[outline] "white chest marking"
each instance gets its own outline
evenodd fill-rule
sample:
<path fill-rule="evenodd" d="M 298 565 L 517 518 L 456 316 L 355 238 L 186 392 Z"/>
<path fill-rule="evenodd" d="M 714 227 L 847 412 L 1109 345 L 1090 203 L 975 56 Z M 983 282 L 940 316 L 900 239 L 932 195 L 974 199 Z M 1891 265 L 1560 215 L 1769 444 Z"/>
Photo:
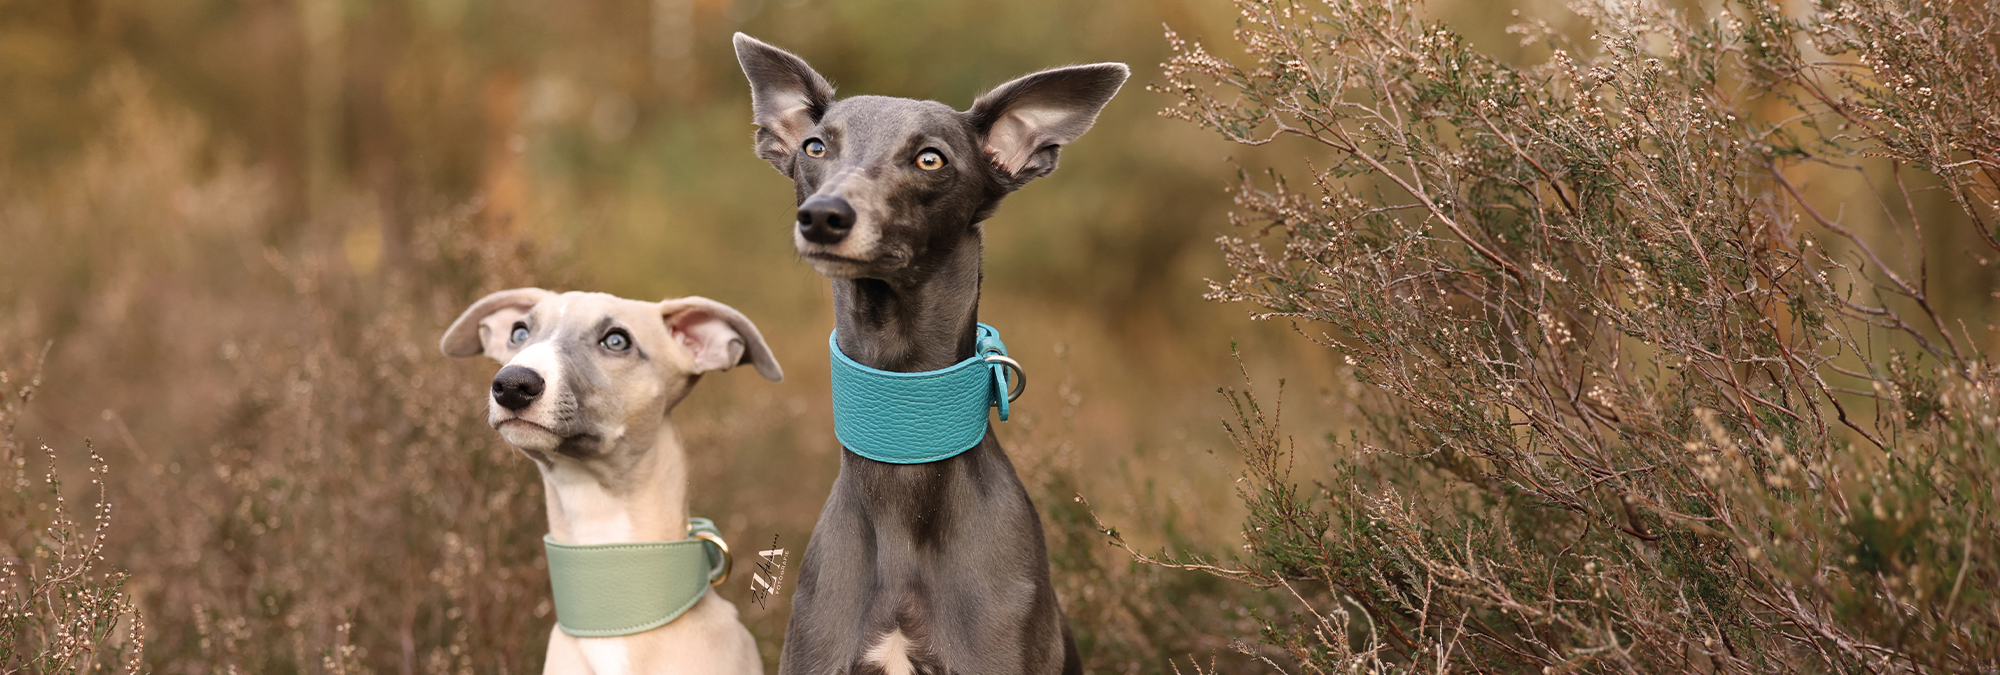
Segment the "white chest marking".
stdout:
<path fill-rule="evenodd" d="M 883 668 L 886 675 L 913 675 L 916 669 L 909 658 L 909 650 L 916 645 L 897 629 L 886 635 L 864 655 L 864 660 Z"/>

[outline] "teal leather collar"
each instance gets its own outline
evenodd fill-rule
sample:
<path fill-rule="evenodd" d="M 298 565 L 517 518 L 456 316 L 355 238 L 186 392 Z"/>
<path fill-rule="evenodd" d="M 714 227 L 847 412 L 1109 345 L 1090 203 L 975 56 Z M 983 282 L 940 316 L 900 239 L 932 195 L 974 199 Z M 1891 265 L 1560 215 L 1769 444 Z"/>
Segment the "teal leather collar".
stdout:
<path fill-rule="evenodd" d="M 580 545 L 559 544 L 546 534 L 544 540 L 557 617 L 557 624 L 565 634 L 581 637 L 606 637 L 638 633 L 669 623 L 691 608 L 712 586 L 727 578 L 729 566 L 728 550 L 712 521 L 702 518 L 690 518 L 689 539 L 678 541 Z"/>
<path fill-rule="evenodd" d="M 835 331 L 829 338 L 835 433 L 841 444 L 862 457 L 887 463 L 908 464 L 933 462 L 953 457 L 979 444 L 988 428 L 988 407 L 997 407 L 1000 420 L 1008 420 L 1010 402 L 1026 384 L 1019 364 L 1010 359 L 996 329 L 983 323 L 979 323 L 975 356 L 943 369 L 911 373 L 886 371 L 860 364 L 841 352 Z M 1009 393 L 1005 370 L 1012 368 L 1017 373 L 1015 391 Z"/>

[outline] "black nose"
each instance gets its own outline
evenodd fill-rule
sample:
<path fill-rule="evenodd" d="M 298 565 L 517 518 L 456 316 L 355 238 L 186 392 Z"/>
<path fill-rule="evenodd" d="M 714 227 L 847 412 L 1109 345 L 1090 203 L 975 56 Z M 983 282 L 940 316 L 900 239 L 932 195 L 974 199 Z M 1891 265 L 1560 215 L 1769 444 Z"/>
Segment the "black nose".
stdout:
<path fill-rule="evenodd" d="M 797 213 L 799 231 L 809 242 L 825 245 L 837 244 L 846 237 L 855 223 L 855 213 L 851 205 L 843 198 L 822 195 L 812 197 L 802 204 Z"/>
<path fill-rule="evenodd" d="M 544 391 L 545 383 L 542 377 L 535 371 L 526 367 L 509 365 L 501 369 L 494 379 L 492 385 L 492 399 L 506 409 L 518 411 L 531 405 Z"/>

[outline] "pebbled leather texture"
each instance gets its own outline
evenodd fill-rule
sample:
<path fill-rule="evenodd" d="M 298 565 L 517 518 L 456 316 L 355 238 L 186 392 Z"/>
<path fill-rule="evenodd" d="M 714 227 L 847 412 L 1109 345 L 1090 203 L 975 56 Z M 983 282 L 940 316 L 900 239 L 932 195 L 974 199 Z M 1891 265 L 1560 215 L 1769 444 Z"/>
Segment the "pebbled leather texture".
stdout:
<path fill-rule="evenodd" d="M 642 632 L 671 622 L 692 607 L 710 589 L 710 581 L 724 571 L 723 551 L 710 541 L 692 538 L 680 541 L 582 545 L 560 544 L 545 534 L 544 541 L 559 628 L 566 634 L 581 637 L 608 637 Z M 711 520 L 691 517 L 689 531 L 721 535 Z"/>
<path fill-rule="evenodd" d="M 912 373 L 879 370 L 856 362 L 839 350 L 837 332 L 829 336 L 835 433 L 844 446 L 863 457 L 888 463 L 907 464 L 933 462 L 955 456 L 977 445 L 987 431 L 989 407 L 999 407 L 1002 421 L 1008 419 L 1005 366 L 984 360 L 988 354 L 1006 355 L 1005 346 L 994 327 L 980 323 L 976 355 L 944 369 Z"/>

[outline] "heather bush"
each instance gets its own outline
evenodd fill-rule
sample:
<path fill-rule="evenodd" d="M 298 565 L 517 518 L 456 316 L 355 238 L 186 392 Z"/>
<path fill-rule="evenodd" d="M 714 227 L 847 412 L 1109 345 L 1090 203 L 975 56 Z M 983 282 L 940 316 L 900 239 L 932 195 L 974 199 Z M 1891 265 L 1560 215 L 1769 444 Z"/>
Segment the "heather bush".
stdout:
<path fill-rule="evenodd" d="M 1245 180 L 1227 266 L 1198 249 L 1229 207 L 1208 185 L 1220 148 L 1198 125 L 1141 118 L 1159 99 L 1128 90 L 1052 182 L 1015 196 L 991 223 L 986 306 L 1037 375 L 1001 434 L 1047 521 L 1053 576 L 1090 672 L 1403 670 L 1992 671 L 1995 618 L 1991 289 L 1995 132 L 1993 3 L 1737 4 L 1719 14 L 1622 4 L 1524 20 L 1518 56 L 1465 19 L 1489 3 L 1439 0 L 1428 8 L 1392 3 L 1244 3 L 1242 68 L 1183 43 L 1160 86 L 1182 116 L 1223 134 L 1245 166 L 1283 165 L 1292 177 Z M 163 673 L 536 671 L 551 619 L 536 537 L 546 529 L 535 472 L 481 424 L 479 396 L 492 364 L 436 355 L 437 332 L 473 297 L 512 284 L 724 297 L 756 318 L 787 364 L 787 384 L 714 377 L 676 413 L 694 453 L 695 507 L 738 537 L 802 548 L 838 461 L 826 405 L 824 285 L 770 229 L 791 218 L 766 166 L 743 151 L 741 80 L 726 40 L 738 28 L 831 54 L 846 87 L 964 100 L 996 78 L 1059 60 L 1152 60 L 1160 18 L 1192 33 L 1228 22 L 1221 3 L 376 3 L 169 3 L 12 3 L 0 69 L 0 359 L 53 346 L 35 404 L 7 382 L 0 515 L 0 672 L 147 669 Z M 1210 426 L 1227 338 L 1242 338 L 1247 373 L 1285 372 L 1286 437 L 1271 399 L 1236 392 L 1228 436 Z M 726 587 L 774 667 L 788 607 L 751 605 L 746 575 Z M 1201 277 L 1279 324 L 1247 324 L 1199 298 Z M 1109 548 L 1094 517 L 1120 525 Z M 1287 322 L 1329 347 L 1289 339 Z M 1418 13 L 1460 17 L 1463 33 Z"/>
<path fill-rule="evenodd" d="M 6 479 L 8 490 L 0 495 L 0 521 L 23 526 L 0 537 L 0 673 L 143 672 L 144 622 L 125 586 L 129 576 L 119 569 L 105 569 L 104 536 L 112 521 L 112 508 L 104 493 L 108 467 L 99 453 L 85 441 L 94 493 L 86 523 L 77 521 L 58 474 L 55 450 L 40 444 L 31 464 L 30 450 L 17 439 L 16 430 L 22 409 L 31 401 L 39 383 L 40 359 L 27 383 L 14 383 L 7 370 L 0 370 L 0 468 L 0 479 Z M 44 468 L 38 481 L 29 467 Z"/>
<path fill-rule="evenodd" d="M 546 529 L 539 480 L 487 427 L 459 365 L 435 354 L 441 321 L 477 289 L 523 285 L 529 270 L 555 275 L 534 248 L 506 238 L 488 240 L 471 234 L 468 209 L 416 227 L 410 258 L 429 272 L 421 282 L 366 283 L 314 256 L 270 259 L 280 294 L 294 299 L 293 330 L 231 339 L 218 349 L 234 388 L 212 443 L 147 468 L 179 488 L 171 493 L 134 493 L 141 509 L 164 515 L 161 532 L 133 542 L 124 554 L 144 563 L 152 584 L 145 599 L 159 614 L 152 642 L 160 660 L 183 672 L 382 672 L 538 672 L 551 611 L 536 533 Z"/>
<path fill-rule="evenodd" d="M 1365 388 L 1356 431 L 1338 440 L 1327 475 L 1292 476 L 1300 452 L 1279 429 L 1276 407 L 1236 391 L 1230 433 L 1249 464 L 1238 486 L 1250 511 L 1240 555 L 1148 559 L 1236 580 L 1288 601 L 1289 615 L 1261 622 L 1261 643 L 1241 650 L 1296 672 L 1994 672 L 2000 669 L 2000 384 L 1988 298 L 1952 289 L 1991 289 L 2000 203 L 2000 4 L 1989 1 L 1827 0 L 1806 8 L 1752 0 L 1701 9 L 1655 2 L 1577 2 L 1587 42 L 1562 25 L 1529 18 L 1515 27 L 1531 63 L 1503 62 L 1408 2 L 1238 0 L 1240 61 L 1173 34 L 1162 91 L 1177 98 L 1164 112 L 1243 144 L 1293 148 L 1310 168 L 1304 174 L 1245 176 L 1236 194 L 1238 233 L 1220 239 L 1233 276 L 1212 282 L 1212 300 L 1253 303 L 1258 318 L 1288 321 L 1342 357 Z"/>

